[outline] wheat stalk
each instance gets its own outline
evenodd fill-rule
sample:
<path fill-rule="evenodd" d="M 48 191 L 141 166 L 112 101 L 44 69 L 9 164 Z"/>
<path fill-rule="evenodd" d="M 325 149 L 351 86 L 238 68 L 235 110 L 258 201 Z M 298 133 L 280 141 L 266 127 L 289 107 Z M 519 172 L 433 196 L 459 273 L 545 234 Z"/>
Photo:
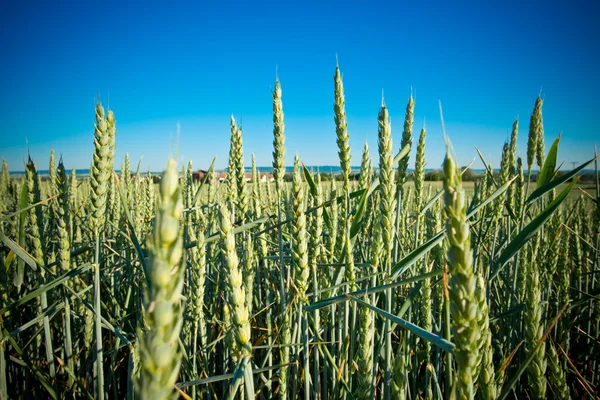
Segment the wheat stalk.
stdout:
<path fill-rule="evenodd" d="M 144 294 L 144 316 L 147 326 L 138 331 L 141 367 L 137 390 L 140 398 L 164 399 L 177 397 L 173 387 L 177 379 L 181 363 L 181 350 L 179 346 L 179 336 L 183 323 L 183 306 L 181 300 L 184 270 L 181 265 L 183 246 L 182 228 L 180 224 L 183 208 L 183 204 L 175 160 L 169 160 L 168 165 L 162 176 L 160 187 L 160 203 L 149 245 L 151 251 L 147 274 L 147 283 Z"/>
<path fill-rule="evenodd" d="M 453 341 L 456 345 L 455 356 L 457 365 L 456 384 L 456 399 L 474 399 L 474 381 L 480 335 L 478 316 L 480 311 L 475 297 L 476 281 L 473 271 L 473 258 L 470 240 L 470 230 L 466 215 L 467 204 L 461 180 L 461 175 L 454 160 L 447 152 L 444 164 L 444 198 L 447 221 L 446 235 L 448 247 L 447 253 L 448 269 L 448 280 L 452 321 Z"/>

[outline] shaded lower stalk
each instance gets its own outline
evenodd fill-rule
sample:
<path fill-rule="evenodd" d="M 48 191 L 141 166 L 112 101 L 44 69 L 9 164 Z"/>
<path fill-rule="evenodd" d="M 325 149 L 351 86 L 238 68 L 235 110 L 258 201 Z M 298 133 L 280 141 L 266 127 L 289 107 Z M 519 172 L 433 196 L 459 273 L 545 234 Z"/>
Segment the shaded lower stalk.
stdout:
<path fill-rule="evenodd" d="M 99 400 L 104 399 L 104 384 L 103 361 L 102 333 L 101 308 L 101 296 L 100 263 L 100 239 L 99 235 L 96 235 L 96 249 L 94 275 L 94 300 L 95 322 L 95 336 L 96 340 L 95 355 L 95 368 L 94 370 L 96 386 L 96 395 Z"/>
<path fill-rule="evenodd" d="M 527 355 L 534 354 L 534 358 L 527 368 L 528 384 L 531 396 L 535 399 L 542 399 L 546 397 L 546 389 L 547 383 L 545 375 L 546 371 L 545 342 L 539 348 L 535 349 L 537 345 L 543 337 L 544 329 L 544 324 L 542 320 L 541 291 L 539 267 L 536 261 L 536 258 L 539 236 L 534 239 L 534 243 L 529 247 L 526 272 L 527 280 L 526 293 L 525 297 L 526 311 L 524 321 L 524 326 L 525 346 Z"/>

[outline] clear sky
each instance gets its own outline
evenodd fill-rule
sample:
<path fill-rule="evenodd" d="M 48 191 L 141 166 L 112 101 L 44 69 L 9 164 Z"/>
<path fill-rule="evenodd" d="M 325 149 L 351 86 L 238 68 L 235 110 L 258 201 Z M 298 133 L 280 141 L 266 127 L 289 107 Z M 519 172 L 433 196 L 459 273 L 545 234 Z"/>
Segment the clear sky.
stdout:
<path fill-rule="evenodd" d="M 192 159 L 196 168 L 207 168 L 214 155 L 220 169 L 227 165 L 230 114 L 243 122 L 246 165 L 254 152 L 259 166 L 272 164 L 272 93 L 276 68 L 282 85 L 286 128 L 287 165 L 291 164 L 296 151 L 307 165 L 338 165 L 333 116 L 333 80 L 336 52 L 343 73 L 353 165 L 359 165 L 363 145 L 367 139 L 377 164 L 377 115 L 383 89 L 391 116 L 395 150 L 399 147 L 404 111 L 412 87 L 416 98 L 415 133 L 427 122 L 427 168 L 440 167 L 444 150 L 438 106 L 442 101 L 446 128 L 462 165 L 476 157 L 475 145 L 498 168 L 502 144 L 509 137 L 513 119 L 520 117 L 519 153 L 525 155 L 529 118 L 540 89 L 545 99 L 543 111 L 547 146 L 562 131 L 561 162 L 582 161 L 593 157 L 593 146 L 600 143 L 597 120 L 600 108 L 598 67 L 600 59 L 600 6 L 598 2 L 497 2 L 311 1 L 220 1 L 160 2 L 52 1 L 12 1 L 3 5 L 0 15 L 0 47 L 2 51 L 0 86 L 0 157 L 6 157 L 11 170 L 22 170 L 28 147 L 39 169 L 47 169 L 50 148 L 63 157 L 67 168 L 89 168 L 93 149 L 94 102 L 97 97 L 114 110 L 117 121 L 117 170 L 128 151 L 134 167 L 142 157 L 142 170 L 163 170 L 178 120 L 181 124 L 179 147 L 180 162 Z"/>

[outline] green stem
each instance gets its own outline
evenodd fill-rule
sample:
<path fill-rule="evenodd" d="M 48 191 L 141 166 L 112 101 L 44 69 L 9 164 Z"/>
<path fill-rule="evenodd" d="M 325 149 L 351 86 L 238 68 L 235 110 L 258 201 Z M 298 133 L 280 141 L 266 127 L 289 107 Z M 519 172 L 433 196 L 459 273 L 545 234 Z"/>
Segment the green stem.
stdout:
<path fill-rule="evenodd" d="M 94 296 L 95 328 L 96 342 L 95 355 L 96 359 L 94 372 L 96 376 L 96 394 L 98 400 L 103 400 L 104 396 L 104 386 L 103 363 L 103 359 L 101 315 L 101 298 L 100 293 L 101 289 L 100 270 L 100 238 L 98 233 L 96 239 L 95 265 L 94 274 Z"/>
<path fill-rule="evenodd" d="M 7 379 L 5 353 L 5 342 L 0 340 L 0 398 L 4 399 L 8 399 Z M 4 332 L 3 324 L 0 320 L 0 332 Z"/>
<path fill-rule="evenodd" d="M 446 370 L 445 393 L 447 398 L 450 398 L 450 393 L 452 389 L 453 373 L 452 354 L 448 353 L 446 355 Z M 449 341 L 451 341 L 451 330 L 450 307 L 449 300 L 444 294 L 444 315 L 445 319 L 444 324 L 444 338 Z"/>

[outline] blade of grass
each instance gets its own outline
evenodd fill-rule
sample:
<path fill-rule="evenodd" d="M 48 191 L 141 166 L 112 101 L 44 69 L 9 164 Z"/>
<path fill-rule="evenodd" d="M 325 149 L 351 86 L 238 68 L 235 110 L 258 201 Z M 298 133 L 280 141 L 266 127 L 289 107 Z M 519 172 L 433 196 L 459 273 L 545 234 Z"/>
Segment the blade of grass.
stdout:
<path fill-rule="evenodd" d="M 8 311 L 24 304 L 31 300 L 36 298 L 42 293 L 44 293 L 66 282 L 66 281 L 87 271 L 92 267 L 92 264 L 86 264 L 67 272 L 46 285 L 41 287 L 34 291 L 27 294 L 20 299 L 1 309 L 0 310 L 0 315 L 2 315 Z"/>
<path fill-rule="evenodd" d="M 31 320 L 15 329 L 7 334 L 7 335 L 0 340 L 3 342 L 9 339 L 7 338 L 13 337 L 23 332 L 32 326 L 37 325 L 37 323 L 52 315 L 52 318 L 49 318 L 49 320 L 53 318 L 56 313 L 62 310 L 65 306 L 65 302 L 61 302 L 46 308 L 43 312 Z"/>
<path fill-rule="evenodd" d="M 11 336 L 8 339 L 12 347 L 23 360 L 30 370 L 36 375 L 38 380 L 47 391 L 50 397 L 54 399 L 59 399 L 53 387 L 48 381 L 44 375 L 35 365 L 31 360 L 23 351 L 17 343 Z"/>
<path fill-rule="evenodd" d="M 344 294 L 321 300 L 304 308 L 308 312 L 349 300 L 348 296 L 357 297 L 377 293 L 403 285 L 418 282 L 429 278 L 433 278 L 442 275 L 443 271 L 438 270 L 396 282 L 375 287 L 363 289 L 357 291 Z"/>
<path fill-rule="evenodd" d="M 386 318 L 407 329 L 419 337 L 429 342 L 434 345 L 439 347 L 447 352 L 452 353 L 454 352 L 455 345 L 439 336 L 432 333 L 414 324 L 378 308 L 353 296 L 347 296 L 352 300 L 368 308 Z"/>
<path fill-rule="evenodd" d="M 545 160 L 541 170 L 538 177 L 537 184 L 538 188 L 549 182 L 553 177 L 555 173 L 557 161 L 558 144 L 560 140 L 560 134 L 555 140 L 552 145 Z"/>
<path fill-rule="evenodd" d="M 568 181 L 576 175 L 588 165 L 594 161 L 597 158 L 595 157 L 585 162 L 578 167 L 562 175 L 539 187 L 534 191 L 531 194 L 527 199 L 525 203 L 526 205 L 530 204 L 538 198 L 563 183 Z"/>
<path fill-rule="evenodd" d="M 445 230 L 442 230 L 435 235 L 416 249 L 410 253 L 400 261 L 392 268 L 391 275 L 391 279 L 394 280 L 400 275 L 422 258 L 433 248 L 438 245 L 444 240 Z"/>
<path fill-rule="evenodd" d="M 509 186 L 514 182 L 517 177 L 515 176 L 503 185 L 497 189 L 487 198 L 482 202 L 476 206 L 470 207 L 467 213 L 467 218 L 471 218 L 474 215 L 481 209 L 493 201 L 499 196 L 508 190 Z"/>
<path fill-rule="evenodd" d="M 359 232 L 362 226 L 363 218 L 366 204 L 367 196 L 368 191 L 365 191 L 362 196 L 355 213 L 352 221 L 350 232 L 350 239 L 354 239 Z"/>
<path fill-rule="evenodd" d="M 198 203 L 200 199 L 201 190 L 208 179 L 212 174 L 214 168 L 214 164 L 216 160 L 216 157 L 214 157 L 208 170 L 201 182 L 197 190 L 193 200 L 192 207 Z"/>
<path fill-rule="evenodd" d="M 37 266 L 39 263 L 23 248 L 6 236 L 4 233 L 0 232 L 0 241 L 1 241 L 22 260 L 34 270 L 37 270 Z"/>
<path fill-rule="evenodd" d="M 486 172 L 490 177 L 494 186 L 498 186 L 494 176 L 493 171 L 490 165 L 487 163 L 479 149 L 476 147 L 475 147 L 478 154 L 484 166 L 485 166 Z"/>
<path fill-rule="evenodd" d="M 424 215 L 427 210 L 440 198 L 441 198 L 444 192 L 443 189 L 439 191 L 438 192 L 428 203 L 424 205 L 420 211 L 420 215 Z"/>

